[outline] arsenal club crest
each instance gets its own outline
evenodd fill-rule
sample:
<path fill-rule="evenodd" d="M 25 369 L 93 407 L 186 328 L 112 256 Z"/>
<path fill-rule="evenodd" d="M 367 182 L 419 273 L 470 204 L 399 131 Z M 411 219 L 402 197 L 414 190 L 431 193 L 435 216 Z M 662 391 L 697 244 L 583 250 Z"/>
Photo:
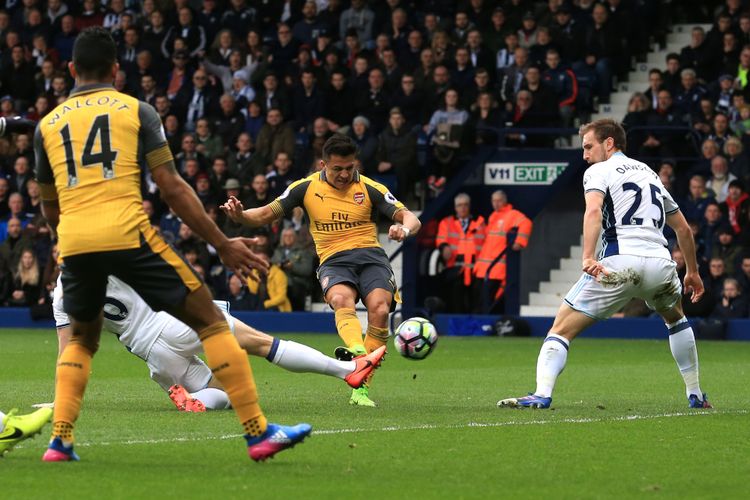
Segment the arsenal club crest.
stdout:
<path fill-rule="evenodd" d="M 353 195 L 353 197 L 354 201 L 359 205 L 363 204 L 364 200 L 365 200 L 365 196 L 363 192 L 358 192 Z"/>

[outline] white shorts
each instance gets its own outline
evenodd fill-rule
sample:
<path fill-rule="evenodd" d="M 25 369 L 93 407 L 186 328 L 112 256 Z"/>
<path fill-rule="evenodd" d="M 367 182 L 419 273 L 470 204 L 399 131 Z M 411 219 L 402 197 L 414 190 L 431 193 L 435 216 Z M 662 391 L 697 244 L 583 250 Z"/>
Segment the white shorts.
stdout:
<path fill-rule="evenodd" d="M 192 393 L 205 388 L 211 379 L 212 373 L 205 363 L 197 355 L 203 352 L 202 345 L 196 332 L 180 321 L 173 318 L 162 331 L 150 350 L 146 360 L 152 379 L 160 385 L 165 391 L 175 384 L 182 385 L 188 392 Z M 234 332 L 234 320 L 219 303 L 217 303 L 229 324 L 233 334 Z"/>
<path fill-rule="evenodd" d="M 645 257 L 629 255 L 613 255 L 600 261 L 608 272 L 608 276 L 601 275 L 598 280 L 584 273 L 578 281 L 570 290 L 564 300 L 573 309 L 598 320 L 607 319 L 619 310 L 633 298 L 642 298 L 652 310 L 661 311 L 673 307 L 681 298 L 682 286 L 677 275 L 675 262 L 661 257 Z"/>

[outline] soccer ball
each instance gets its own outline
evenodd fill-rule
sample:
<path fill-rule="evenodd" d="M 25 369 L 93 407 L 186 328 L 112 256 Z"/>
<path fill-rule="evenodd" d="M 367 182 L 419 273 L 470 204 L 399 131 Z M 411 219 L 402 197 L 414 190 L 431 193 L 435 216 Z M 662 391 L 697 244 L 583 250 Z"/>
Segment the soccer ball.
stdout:
<path fill-rule="evenodd" d="M 394 344 L 397 351 L 403 356 L 408 359 L 419 360 L 426 358 L 435 348 L 438 338 L 437 332 L 433 324 L 426 319 L 419 317 L 412 317 L 402 322 L 396 329 L 394 335 Z"/>

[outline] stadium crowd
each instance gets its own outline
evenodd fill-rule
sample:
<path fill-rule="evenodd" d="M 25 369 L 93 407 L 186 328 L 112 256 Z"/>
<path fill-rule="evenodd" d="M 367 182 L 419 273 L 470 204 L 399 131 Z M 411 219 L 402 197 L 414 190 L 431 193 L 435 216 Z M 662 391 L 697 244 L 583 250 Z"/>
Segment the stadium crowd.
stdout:
<path fill-rule="evenodd" d="M 350 135 L 360 147 L 360 171 L 390 187 L 407 206 L 421 204 L 426 193 L 439 193 L 467 155 L 483 144 L 522 147 L 553 147 L 556 136 L 523 132 L 528 128 L 574 126 L 609 99 L 614 84 L 626 78 L 633 61 L 644 60 L 652 41 L 664 45 L 670 22 L 698 13 L 716 21 L 708 34 L 695 29 L 690 46 L 667 58 L 665 70 L 652 70 L 649 87 L 632 98 L 626 118 L 631 153 L 649 159 L 694 225 L 706 274 L 715 292 L 710 305 L 727 303 L 725 278 L 741 268 L 735 288 L 750 290 L 750 259 L 743 258 L 750 242 L 748 201 L 750 126 L 748 72 L 750 61 L 750 16 L 740 0 L 682 2 L 677 7 L 666 2 L 569 0 L 396 0 L 376 1 L 129 0 L 5 0 L 0 9 L 0 116 L 22 115 L 37 120 L 66 99 L 73 83 L 67 70 L 76 33 L 93 24 L 109 28 L 118 43 L 120 68 L 113 86 L 154 106 L 159 114 L 178 169 L 226 234 L 253 236 L 275 264 L 267 281 L 249 286 L 223 269 L 214 249 L 204 243 L 161 202 L 156 184 L 145 171 L 143 180 L 144 208 L 154 225 L 206 279 L 217 297 L 229 300 L 235 309 L 301 310 L 318 291 L 314 275 L 316 257 L 302 211 L 279 224 L 252 230 L 227 220 L 217 207 L 232 194 L 248 208 L 264 205 L 283 192 L 289 184 L 319 168 L 322 144 L 336 131 Z M 33 178 L 34 159 L 31 136 L 19 135 L 0 142 L 0 305 L 31 306 L 45 313 L 57 275 L 56 249 L 41 213 L 39 186 Z M 684 125 L 685 129 L 646 130 L 661 125 Z M 717 257 L 725 268 L 713 280 Z M 701 151 L 686 150 L 698 140 Z"/>

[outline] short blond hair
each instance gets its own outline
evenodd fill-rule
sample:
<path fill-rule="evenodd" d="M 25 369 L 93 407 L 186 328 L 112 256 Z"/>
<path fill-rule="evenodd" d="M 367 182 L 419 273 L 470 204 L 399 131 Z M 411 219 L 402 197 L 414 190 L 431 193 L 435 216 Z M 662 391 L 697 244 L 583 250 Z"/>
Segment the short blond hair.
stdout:
<path fill-rule="evenodd" d="M 589 132 L 593 130 L 596 140 L 600 143 L 604 142 L 609 137 L 613 138 L 615 148 L 622 150 L 626 150 L 626 132 L 620 123 L 612 119 L 604 118 L 582 125 L 579 130 L 579 135 L 582 137 Z"/>

